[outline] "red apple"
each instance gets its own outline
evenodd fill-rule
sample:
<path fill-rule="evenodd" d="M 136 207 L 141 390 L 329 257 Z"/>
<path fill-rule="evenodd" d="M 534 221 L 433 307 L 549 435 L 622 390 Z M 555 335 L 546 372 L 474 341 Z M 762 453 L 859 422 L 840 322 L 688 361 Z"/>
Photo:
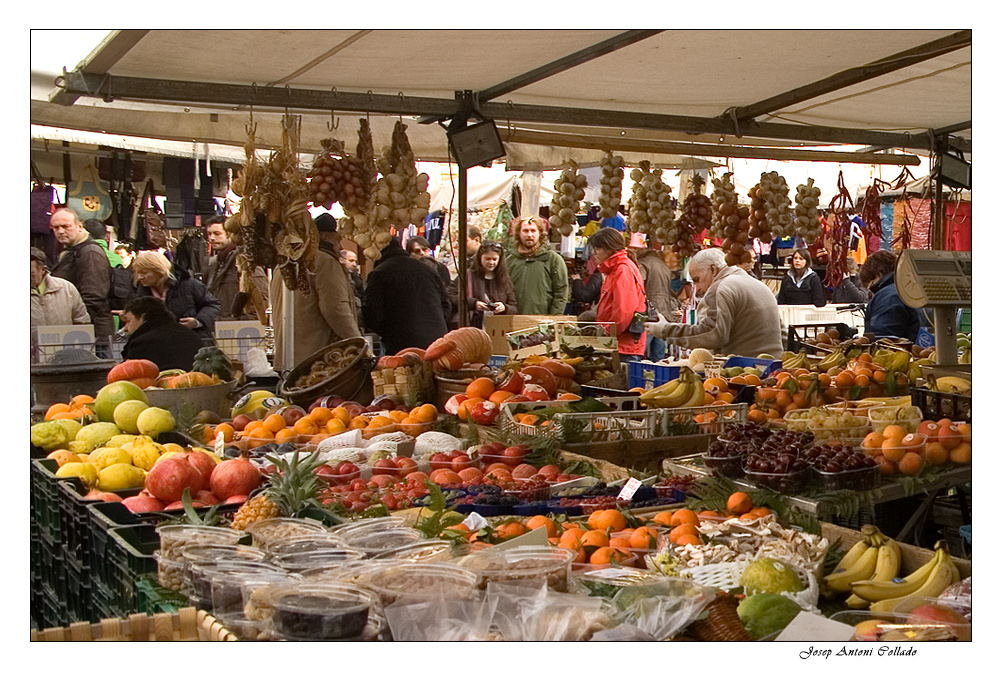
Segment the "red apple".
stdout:
<path fill-rule="evenodd" d="M 467 454 L 463 454 L 452 459 L 450 466 L 451 470 L 457 473 L 466 468 L 471 466 L 473 463 L 472 459 Z"/>
<path fill-rule="evenodd" d="M 400 477 L 404 477 L 409 474 L 417 471 L 417 463 L 411 458 L 403 456 L 398 456 L 395 461 L 396 470 L 395 474 Z"/>
<path fill-rule="evenodd" d="M 375 474 L 368 483 L 380 488 L 384 488 L 399 482 L 399 479 L 389 474 Z"/>
<path fill-rule="evenodd" d="M 388 458 L 384 458 L 376 461 L 373 466 L 373 475 L 390 475 L 394 473 L 396 466 L 394 461 Z"/>
<path fill-rule="evenodd" d="M 280 413 L 286 424 L 286 426 L 291 427 L 299 420 L 307 415 L 307 412 L 299 406 L 295 405 L 284 408 Z"/>
<path fill-rule="evenodd" d="M 450 467 L 452 457 L 442 452 L 431 454 L 430 461 L 430 465 L 432 469 L 436 469 Z"/>
<path fill-rule="evenodd" d="M 248 415 L 244 414 L 239 414 L 232 419 L 232 424 L 235 431 L 242 432 L 248 423 L 250 423 L 252 419 Z"/>

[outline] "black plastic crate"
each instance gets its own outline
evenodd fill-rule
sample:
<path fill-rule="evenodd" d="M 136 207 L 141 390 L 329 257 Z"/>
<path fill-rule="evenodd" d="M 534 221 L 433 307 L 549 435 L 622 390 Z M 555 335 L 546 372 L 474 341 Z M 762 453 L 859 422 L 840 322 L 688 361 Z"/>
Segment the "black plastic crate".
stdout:
<path fill-rule="evenodd" d="M 830 349 L 823 349 L 806 342 L 806 339 L 812 339 L 822 332 L 826 332 L 831 329 L 837 330 L 841 341 L 852 338 L 857 334 L 857 330 L 844 323 L 829 323 L 827 324 L 809 324 L 789 325 L 787 331 L 787 346 L 786 350 L 797 353 L 804 348 L 808 354 L 821 355 L 828 353 Z"/>
<path fill-rule="evenodd" d="M 44 590 L 40 580 L 32 572 L 30 592 L 29 615 L 31 622 L 36 625 L 36 628 L 42 628 L 44 621 Z"/>
<path fill-rule="evenodd" d="M 53 592 L 47 589 L 43 589 L 41 593 L 41 599 L 42 606 L 40 628 L 44 628 L 64 626 L 70 623 L 68 614 L 63 606 Z"/>
<path fill-rule="evenodd" d="M 65 580 L 65 570 L 64 559 L 60 547 L 42 531 L 39 536 L 39 546 L 40 552 L 38 566 L 38 576 L 43 586 L 57 596 L 60 589 Z"/>
<path fill-rule="evenodd" d="M 34 512 L 34 521 L 38 528 L 45 533 L 57 544 L 61 544 L 61 522 L 59 506 L 58 480 L 55 473 L 58 468 L 56 461 L 50 459 L 32 460 L 31 479 L 30 483 L 32 507 Z"/>
<path fill-rule="evenodd" d="M 953 421 L 959 421 L 972 422 L 972 397 L 960 394 L 936 391 L 921 387 L 911 388 L 911 404 L 921 410 L 924 419 L 937 420 L 947 418 Z"/>
<path fill-rule="evenodd" d="M 57 480 L 57 488 L 60 517 L 60 527 L 63 551 L 66 556 L 75 559 L 80 563 L 89 563 L 89 532 L 90 522 L 86 507 L 91 501 L 84 500 L 84 495 L 90 490 L 83 482 L 76 478 L 63 479 Z"/>
<path fill-rule="evenodd" d="M 81 621 L 92 621 L 94 617 L 92 606 L 92 583 L 89 566 L 79 566 L 68 560 L 66 564 L 65 584 L 66 608 L 70 618 L 70 623 Z"/>
<path fill-rule="evenodd" d="M 109 544 L 106 551 L 108 562 L 105 567 L 108 572 L 100 579 L 111 595 L 116 597 L 119 605 L 130 613 L 138 610 L 138 604 L 136 584 L 140 578 L 157 574 L 157 565 L 153 553 L 159 549 L 159 536 L 155 526 L 150 524 L 141 525 L 112 528 L 109 534 Z"/>
<path fill-rule="evenodd" d="M 104 578 L 112 576 L 114 571 L 108 564 L 107 550 L 109 545 L 109 535 L 111 529 L 122 526 L 140 525 L 141 521 L 123 505 L 117 502 L 99 502 L 90 504 L 86 508 L 90 523 L 88 531 L 89 537 L 89 556 L 95 581 L 101 583 L 105 582 Z"/>
<path fill-rule="evenodd" d="M 110 593 L 102 586 L 95 582 L 92 588 L 91 603 L 91 609 L 94 616 L 92 620 L 97 621 L 106 618 L 122 618 L 126 617 L 129 611 L 120 606 L 117 598 Z"/>

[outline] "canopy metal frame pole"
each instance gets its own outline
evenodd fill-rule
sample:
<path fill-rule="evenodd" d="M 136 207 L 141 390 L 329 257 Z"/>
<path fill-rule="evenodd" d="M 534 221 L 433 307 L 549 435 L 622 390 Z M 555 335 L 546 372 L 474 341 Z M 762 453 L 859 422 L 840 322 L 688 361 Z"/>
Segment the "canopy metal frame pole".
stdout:
<path fill-rule="evenodd" d="M 458 293 L 458 326 L 463 327 L 469 326 L 469 316 L 466 307 L 468 302 L 467 237 L 467 169 L 459 166 L 457 191 L 458 211 L 458 257 L 456 261 Z"/>

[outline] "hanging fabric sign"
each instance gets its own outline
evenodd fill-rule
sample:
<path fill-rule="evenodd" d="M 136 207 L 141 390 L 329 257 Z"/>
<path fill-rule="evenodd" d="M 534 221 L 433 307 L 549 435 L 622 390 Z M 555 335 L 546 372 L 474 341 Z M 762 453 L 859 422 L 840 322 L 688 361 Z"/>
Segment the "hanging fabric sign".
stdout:
<path fill-rule="evenodd" d="M 78 212 L 82 220 L 94 219 L 103 220 L 110 216 L 112 209 L 112 202 L 109 194 L 101 185 L 100 180 L 93 166 L 89 165 L 78 180 L 68 187 L 67 198 L 67 205 Z"/>

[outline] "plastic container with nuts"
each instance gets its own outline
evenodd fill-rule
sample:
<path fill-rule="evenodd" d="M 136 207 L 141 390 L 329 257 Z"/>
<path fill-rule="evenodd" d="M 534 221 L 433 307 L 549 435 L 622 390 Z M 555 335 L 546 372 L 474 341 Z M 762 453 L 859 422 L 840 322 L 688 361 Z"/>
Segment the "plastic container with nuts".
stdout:
<path fill-rule="evenodd" d="M 359 560 L 365 558 L 365 553 L 349 548 L 343 548 L 337 549 L 329 548 L 318 550 L 294 553 L 275 557 L 274 562 L 290 572 L 298 573 L 315 568 L 325 568 L 336 564 Z"/>
<path fill-rule="evenodd" d="M 438 539 L 416 542 L 375 554 L 372 559 L 380 560 L 389 559 L 422 562 L 446 560 L 453 557 L 453 547 L 450 542 Z"/>
<path fill-rule="evenodd" d="M 183 560 L 175 560 L 163 555 L 159 550 L 153 554 L 157 564 L 157 581 L 159 585 L 167 589 L 178 592 L 188 597 L 191 592 L 190 586 L 186 579 L 185 566 Z"/>
<path fill-rule="evenodd" d="M 411 528 L 388 528 L 386 529 L 359 529 L 355 531 L 340 534 L 348 548 L 358 550 L 369 556 L 374 556 L 381 553 L 409 545 L 424 540 L 420 532 Z"/>
<path fill-rule="evenodd" d="M 189 598 L 196 607 L 207 611 L 212 611 L 212 577 L 218 573 L 235 572 L 283 573 L 283 569 L 278 566 L 258 561 L 221 561 L 216 563 L 208 562 L 196 563 L 187 567 L 187 575 L 191 589 Z"/>
<path fill-rule="evenodd" d="M 161 557 L 169 561 L 182 561 L 182 551 L 188 545 L 237 545 L 242 536 L 242 532 L 229 528 L 180 524 L 160 526 L 157 530 L 160 540 L 159 552 Z"/>
<path fill-rule="evenodd" d="M 547 584 L 549 590 L 564 592 L 568 592 L 571 564 L 576 555 L 574 550 L 557 547 L 537 546 L 525 546 L 506 550 L 485 550 L 462 557 L 455 562 L 461 567 L 476 572 L 479 576 L 478 589 L 485 589 L 488 583 L 493 582 L 540 584 Z"/>
<path fill-rule="evenodd" d="M 273 610 L 271 620 L 275 634 L 289 640 L 330 641 L 354 639 L 360 637 L 369 621 L 369 613 L 374 601 L 374 595 L 369 591 L 352 585 L 331 583 L 322 585 L 301 583 L 286 586 L 272 594 Z"/>
<path fill-rule="evenodd" d="M 257 521 L 250 524 L 246 527 L 246 532 L 251 535 L 255 546 L 265 548 L 269 545 L 282 539 L 286 539 L 305 534 L 329 531 L 321 522 L 310 519 L 300 519 L 288 517 L 277 517 Z"/>
<path fill-rule="evenodd" d="M 401 600 L 416 601 L 442 597 L 461 600 L 472 596 L 479 582 L 477 573 L 449 563 L 426 563 L 404 562 L 379 569 L 365 579 L 365 585 L 376 593 L 384 607 Z"/>
<path fill-rule="evenodd" d="M 903 427 L 909 434 L 917 431 L 923 419 L 922 410 L 918 407 L 910 405 L 890 406 L 875 407 L 868 410 L 868 415 L 872 427 L 872 431 L 881 432 L 890 425 L 897 425 Z"/>
<path fill-rule="evenodd" d="M 290 554 L 334 548 L 342 548 L 345 544 L 340 537 L 328 532 L 311 532 L 284 538 L 275 539 L 261 547 L 269 556 L 274 557 Z"/>
<path fill-rule="evenodd" d="M 265 570 L 258 567 L 243 565 L 221 564 L 220 566 L 207 570 L 205 574 L 211 586 L 211 613 L 221 619 L 224 615 L 227 618 L 245 619 L 243 596 L 243 585 L 249 581 L 258 582 L 270 582 L 274 583 L 288 580 L 290 576 L 286 573 L 281 571 Z"/>

